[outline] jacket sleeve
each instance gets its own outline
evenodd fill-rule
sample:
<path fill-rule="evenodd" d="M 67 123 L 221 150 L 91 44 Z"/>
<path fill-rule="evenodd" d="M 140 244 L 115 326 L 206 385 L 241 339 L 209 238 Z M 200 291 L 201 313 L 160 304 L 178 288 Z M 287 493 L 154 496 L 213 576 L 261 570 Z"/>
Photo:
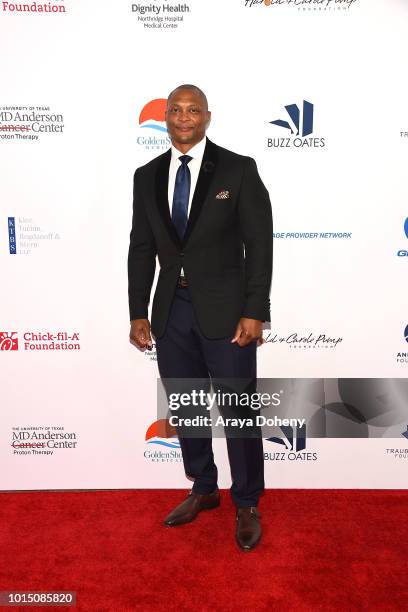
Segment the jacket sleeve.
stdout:
<path fill-rule="evenodd" d="M 255 160 L 247 157 L 247 163 L 245 164 L 238 202 L 238 210 L 242 237 L 245 249 L 245 297 L 241 316 L 264 321 L 270 321 L 270 293 L 272 274 L 273 240 L 273 230 L 272 211 L 269 194 L 258 173 Z"/>
<path fill-rule="evenodd" d="M 154 278 L 156 263 L 156 255 L 157 251 L 154 237 L 144 206 L 140 193 L 140 189 L 138 185 L 138 170 L 135 171 L 133 185 L 133 206 L 132 225 L 130 235 L 130 241 L 128 255 L 128 291 L 130 320 L 142 318 L 148 318 L 148 307 L 150 299 L 150 294 Z"/>

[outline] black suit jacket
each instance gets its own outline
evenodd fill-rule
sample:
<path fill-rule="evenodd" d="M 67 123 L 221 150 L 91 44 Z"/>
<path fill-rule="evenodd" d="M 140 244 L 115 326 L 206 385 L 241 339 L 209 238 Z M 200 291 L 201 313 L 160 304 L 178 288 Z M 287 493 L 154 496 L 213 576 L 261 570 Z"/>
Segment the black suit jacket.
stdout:
<path fill-rule="evenodd" d="M 171 149 L 136 170 L 134 177 L 132 225 L 128 258 L 128 284 L 130 319 L 148 318 L 148 307 L 154 276 L 157 256 L 161 266 L 152 306 L 151 327 L 153 335 L 160 338 L 165 330 L 181 266 L 188 280 L 194 310 L 202 333 L 211 340 L 232 335 L 241 316 L 266 321 L 270 320 L 270 288 L 272 272 L 272 211 L 268 192 L 258 174 L 256 164 L 252 158 L 239 155 L 216 145 L 208 137 L 190 210 L 185 236 L 181 242 L 172 223 L 168 199 L 168 178 Z M 229 197 L 215 198 L 223 190 Z"/>

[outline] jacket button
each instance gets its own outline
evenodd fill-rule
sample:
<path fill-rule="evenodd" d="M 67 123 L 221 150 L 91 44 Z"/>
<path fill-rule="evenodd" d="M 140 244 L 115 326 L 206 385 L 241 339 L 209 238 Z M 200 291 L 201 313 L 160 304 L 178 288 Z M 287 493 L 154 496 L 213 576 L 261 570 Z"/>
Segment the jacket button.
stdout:
<path fill-rule="evenodd" d="M 182 252 L 181 251 L 180 256 L 184 256 L 184 252 Z"/>

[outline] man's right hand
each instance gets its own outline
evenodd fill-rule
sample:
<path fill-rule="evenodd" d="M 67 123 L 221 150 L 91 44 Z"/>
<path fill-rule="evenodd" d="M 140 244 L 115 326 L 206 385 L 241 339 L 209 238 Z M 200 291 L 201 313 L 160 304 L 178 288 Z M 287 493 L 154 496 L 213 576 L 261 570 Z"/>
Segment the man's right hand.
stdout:
<path fill-rule="evenodd" d="M 131 343 L 135 345 L 140 349 L 144 349 L 148 348 L 150 351 L 152 347 L 152 339 L 150 329 L 150 324 L 148 319 L 136 319 L 131 321 L 131 326 L 129 338 Z"/>

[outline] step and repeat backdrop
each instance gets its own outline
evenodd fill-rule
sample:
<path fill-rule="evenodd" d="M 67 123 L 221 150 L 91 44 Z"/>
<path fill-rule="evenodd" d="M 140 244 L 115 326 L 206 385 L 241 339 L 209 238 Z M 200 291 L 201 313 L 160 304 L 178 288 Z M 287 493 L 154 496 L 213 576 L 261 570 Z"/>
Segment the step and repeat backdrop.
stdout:
<path fill-rule="evenodd" d="M 258 377 L 276 379 L 276 388 L 288 393 L 276 416 L 298 418 L 297 422 L 278 421 L 264 441 L 267 487 L 326 488 L 406 488 L 408 455 L 408 180 L 408 90 L 406 77 L 408 6 L 407 0 L 154 0 L 53 0 L 0 2 L 1 87 L 0 92 L 0 261 L 2 296 L 0 304 L 1 456 L 0 486 L 1 490 L 186 487 L 180 448 L 157 413 L 158 374 L 155 349 L 142 353 L 130 343 L 127 292 L 127 254 L 132 211 L 133 170 L 170 148 L 164 117 L 166 95 L 180 83 L 194 83 L 206 91 L 213 117 L 207 135 L 219 145 L 254 158 L 272 200 L 274 225 L 274 254 L 270 325 L 264 331 L 265 342 L 258 350 Z M 216 438 L 214 448 L 223 487 L 231 485 L 225 440 Z"/>

